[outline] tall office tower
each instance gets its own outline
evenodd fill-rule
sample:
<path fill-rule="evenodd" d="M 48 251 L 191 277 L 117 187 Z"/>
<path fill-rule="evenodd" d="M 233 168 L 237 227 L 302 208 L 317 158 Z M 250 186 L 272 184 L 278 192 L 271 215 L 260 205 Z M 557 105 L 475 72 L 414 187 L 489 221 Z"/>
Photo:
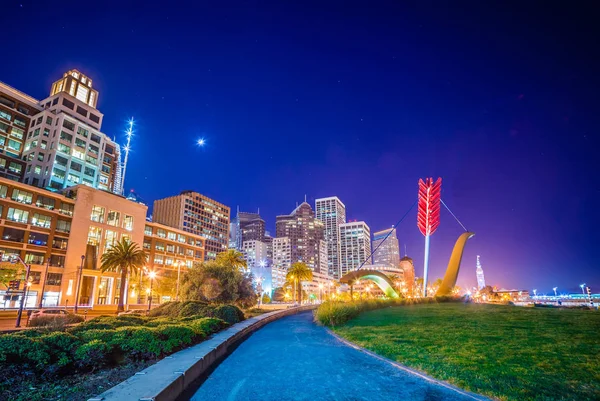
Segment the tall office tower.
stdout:
<path fill-rule="evenodd" d="M 271 265 L 268 260 L 268 247 L 266 243 L 256 240 L 243 241 L 242 247 L 242 251 L 246 259 L 248 271 L 252 274 L 255 285 L 260 287 L 263 293 L 266 292 L 271 296 L 272 284 L 272 280 Z"/>
<path fill-rule="evenodd" d="M 476 270 L 476 272 L 478 287 L 480 290 L 484 288 L 485 287 L 485 283 L 484 274 L 480 261 L 480 257 L 481 256 L 477 255 Z"/>
<path fill-rule="evenodd" d="M 289 268 L 291 267 L 291 250 L 290 239 L 287 237 L 275 237 L 272 241 L 272 261 L 272 278 L 273 288 L 283 287 L 286 280 L 285 277 Z"/>
<path fill-rule="evenodd" d="M 305 201 L 293 210 L 291 214 L 287 215 L 281 215 L 276 217 L 276 237 L 288 237 L 290 242 L 291 250 L 291 263 L 300 262 L 304 263 L 313 270 L 323 274 L 328 272 L 320 272 L 320 257 L 319 242 L 324 239 L 324 224 L 315 218 L 314 213 L 310 205 Z"/>
<path fill-rule="evenodd" d="M 264 242 L 267 246 L 267 260 L 270 266 L 271 265 L 273 264 L 273 238 L 268 231 L 265 231 Z"/>
<path fill-rule="evenodd" d="M 187 190 L 177 195 L 155 201 L 153 207 L 153 221 L 162 224 L 180 229 L 206 238 L 206 260 L 214 260 L 217 254 L 227 250 L 229 237 L 230 208 L 218 202 L 199 193 Z"/>
<path fill-rule="evenodd" d="M 82 184 L 107 191 L 122 194 L 121 182 L 119 178 L 121 173 L 121 156 L 120 147 L 106 135 L 100 132 L 103 116 L 96 108 L 98 93 L 92 86 L 92 80 L 76 70 L 70 70 L 52 85 L 49 98 L 39 101 L 29 98 L 37 103 L 37 107 L 30 109 L 30 122 L 29 126 L 21 125 L 24 129 L 22 149 L 13 142 L 9 142 L 10 150 L 19 151 L 19 157 L 27 163 L 23 176 L 23 183 L 56 191 L 71 186 Z"/>
<path fill-rule="evenodd" d="M 373 233 L 373 242 L 372 246 L 374 250 L 373 257 L 373 264 L 386 264 L 395 268 L 399 266 L 400 259 L 399 252 L 399 243 L 396 234 L 396 228 L 392 228 Z"/>
<path fill-rule="evenodd" d="M 368 225 L 363 221 L 357 222 L 350 222 L 339 225 L 340 234 L 339 238 L 340 244 L 340 277 L 359 268 L 361 264 L 368 265 L 372 264 L 370 256 L 371 250 L 371 234 Z"/>
<path fill-rule="evenodd" d="M 403 280 L 405 285 L 407 289 L 407 295 L 412 296 L 416 294 L 414 294 L 415 286 L 415 270 L 412 258 L 408 257 L 409 256 L 405 256 L 400 259 L 400 267 L 402 271 Z"/>
<path fill-rule="evenodd" d="M 240 212 L 238 208 L 236 217 L 234 218 L 232 222 L 235 226 L 235 248 L 241 251 L 243 242 L 253 240 L 264 242 L 265 234 L 265 222 L 258 213 Z"/>
<path fill-rule="evenodd" d="M 340 199 L 334 196 L 325 198 L 316 199 L 315 204 L 315 211 L 317 219 L 324 223 L 325 230 L 324 235 L 327 246 L 327 255 L 328 275 L 339 279 L 340 262 L 339 261 L 340 256 L 339 233 L 339 225 L 346 222 L 346 210 L 345 206 Z"/>
<path fill-rule="evenodd" d="M 42 111 L 37 100 L 1 82 L 0 83 L 0 176 L 15 181 L 22 181 L 25 171 L 27 163 L 21 159 L 25 141 L 31 122 L 31 117 Z"/>

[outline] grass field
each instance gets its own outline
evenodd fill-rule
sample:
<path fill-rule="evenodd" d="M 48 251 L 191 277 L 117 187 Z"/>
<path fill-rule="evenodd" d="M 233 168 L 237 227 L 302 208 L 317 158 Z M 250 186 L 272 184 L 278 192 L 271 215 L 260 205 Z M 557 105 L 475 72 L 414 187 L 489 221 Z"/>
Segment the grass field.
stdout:
<path fill-rule="evenodd" d="M 504 400 L 600 400 L 600 313 L 594 311 L 529 308 L 494 305 L 448 303 L 394 307 L 367 312 L 335 330 L 337 334 L 376 353 L 471 391 Z"/>

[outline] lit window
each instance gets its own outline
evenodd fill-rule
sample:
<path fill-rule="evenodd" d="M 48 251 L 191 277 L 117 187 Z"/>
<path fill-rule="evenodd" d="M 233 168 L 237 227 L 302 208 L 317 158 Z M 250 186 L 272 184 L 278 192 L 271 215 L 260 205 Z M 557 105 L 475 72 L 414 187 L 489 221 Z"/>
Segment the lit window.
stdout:
<path fill-rule="evenodd" d="M 75 81 L 71 81 L 71 85 L 69 90 L 69 94 L 72 96 L 75 96 L 75 88 L 76 84 Z"/>
<path fill-rule="evenodd" d="M 133 229 L 133 216 L 128 215 L 124 215 L 123 221 L 122 223 L 122 227 L 127 230 L 130 231 Z"/>
<path fill-rule="evenodd" d="M 119 212 L 113 211 L 109 211 L 107 218 L 107 224 L 112 226 L 117 227 L 119 226 L 120 214 Z"/>
<path fill-rule="evenodd" d="M 118 240 L 118 233 L 115 231 L 110 230 L 106 230 L 105 235 L 105 251 L 106 251 L 112 247 Z"/>
<path fill-rule="evenodd" d="M 95 92 L 92 91 L 90 94 L 90 96 L 88 104 L 93 107 L 94 106 L 95 96 Z"/>
<path fill-rule="evenodd" d="M 98 206 L 94 205 L 92 209 L 91 220 L 95 222 L 102 223 L 104 223 L 105 208 Z"/>
<path fill-rule="evenodd" d="M 97 246 L 100 242 L 101 237 L 102 233 L 102 229 L 97 227 L 90 226 L 89 228 L 88 235 L 87 243 L 92 245 L 96 245 Z"/>
<path fill-rule="evenodd" d="M 81 101 L 85 103 L 87 103 L 87 98 L 89 90 L 88 88 L 82 85 L 79 85 L 77 89 L 77 93 L 76 98 Z"/>
<path fill-rule="evenodd" d="M 13 208 L 9 208 L 8 210 L 7 219 L 13 221 L 23 223 L 27 223 L 28 219 L 28 216 L 29 212 L 27 211 Z"/>
<path fill-rule="evenodd" d="M 37 213 L 34 213 L 34 216 L 32 217 L 31 224 L 35 226 L 46 228 L 50 228 L 51 222 L 51 217 Z"/>

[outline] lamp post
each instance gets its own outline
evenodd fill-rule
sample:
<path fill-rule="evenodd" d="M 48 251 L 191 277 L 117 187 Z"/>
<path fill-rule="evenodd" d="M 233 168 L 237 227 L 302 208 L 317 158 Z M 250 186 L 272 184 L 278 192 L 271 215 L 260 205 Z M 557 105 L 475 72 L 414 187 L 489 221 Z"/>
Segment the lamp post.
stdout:
<path fill-rule="evenodd" d="M 45 273 L 42 286 L 40 299 L 38 307 L 41 309 L 43 308 L 43 302 L 45 289 L 48 272 L 49 264 L 49 257 L 46 262 L 46 266 Z"/>
<path fill-rule="evenodd" d="M 153 281 L 156 276 L 156 272 L 154 271 L 150 271 L 148 274 L 148 275 L 150 279 L 150 285 L 148 301 L 148 312 L 150 311 L 152 302 L 152 295 Z"/>
<path fill-rule="evenodd" d="M 182 261 L 178 261 L 177 264 L 177 276 L 176 291 L 176 295 L 175 300 L 178 301 L 179 301 L 179 297 L 180 281 L 180 274 L 181 266 L 183 263 Z"/>
<path fill-rule="evenodd" d="M 138 291 L 137 304 L 140 305 L 141 303 L 141 299 L 142 295 L 141 294 L 142 280 L 143 272 L 141 271 L 139 271 L 139 282 Z M 145 273 L 147 270 L 147 269 L 144 265 L 143 270 Z"/>
<path fill-rule="evenodd" d="M 85 259 L 85 255 L 81 255 L 81 265 L 79 269 L 77 281 L 76 294 L 74 308 L 74 313 L 77 314 L 78 310 L 79 297 L 80 291 L 82 274 L 84 261 Z"/>
<path fill-rule="evenodd" d="M 21 319 L 24 305 L 25 297 L 25 292 L 26 288 L 24 288 L 24 292 L 20 303 L 15 324 L 15 327 L 18 328 L 20 327 Z M 25 283 L 29 283 L 30 269 L 30 265 L 25 264 L 22 259 L 18 256 L 16 256 L 16 259 L 26 268 L 26 272 Z M 11 261 L 11 263 L 15 263 L 13 262 Z"/>
<path fill-rule="evenodd" d="M 322 304 L 323 301 L 323 292 L 322 294 L 323 290 L 323 283 L 319 283 L 318 287 L 319 289 L 319 299 Z"/>
<path fill-rule="evenodd" d="M 262 286 L 261 284 L 263 279 L 262 277 L 258 277 L 257 280 L 257 285 L 258 301 L 258 305 L 259 309 L 262 303 Z"/>
<path fill-rule="evenodd" d="M 582 291 L 582 294 L 585 295 L 585 293 L 584 288 L 586 284 L 584 283 L 579 285 L 581 286 L 580 287 Z"/>

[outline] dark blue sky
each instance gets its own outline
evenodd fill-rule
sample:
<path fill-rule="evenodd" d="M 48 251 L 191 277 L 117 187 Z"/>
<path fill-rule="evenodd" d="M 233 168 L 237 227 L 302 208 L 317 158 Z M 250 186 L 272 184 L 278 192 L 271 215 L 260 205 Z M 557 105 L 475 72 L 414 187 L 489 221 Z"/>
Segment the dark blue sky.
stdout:
<path fill-rule="evenodd" d="M 125 120 L 133 115 L 139 123 L 125 183 L 149 201 L 190 188 L 248 212 L 258 207 L 272 230 L 276 214 L 289 213 L 306 193 L 313 206 L 315 197 L 338 195 L 346 205 L 349 219 L 365 220 L 374 231 L 394 224 L 416 199 L 418 177 L 442 176 L 444 200 L 475 235 L 468 245 L 458 284 L 475 285 L 475 255 L 480 254 L 488 283 L 502 287 L 537 288 L 539 292 L 551 292 L 551 287 L 576 290 L 581 282 L 600 287 L 600 261 L 596 231 L 599 223 L 599 82 L 597 12 L 583 3 L 575 9 L 554 8 L 547 2 L 416 2 L 395 5 L 383 3 L 277 2 L 195 2 L 186 6 L 173 2 L 100 2 L 97 8 L 85 2 L 6 1 L 2 7 L 5 54 L 0 69 L 1 80 L 39 99 L 47 95 L 52 82 L 68 69 L 77 68 L 92 78 L 100 93 L 98 107 L 105 115 L 103 131 L 123 143 Z M 432 239 L 432 277 L 442 277 L 454 240 L 462 230 L 446 211 L 440 228 Z M 400 242 L 414 258 L 418 275 L 422 274 L 423 240 L 416 227 L 414 211 L 398 229 Z M 204 150 L 195 147 L 195 140 L 203 135 L 208 143 Z"/>

